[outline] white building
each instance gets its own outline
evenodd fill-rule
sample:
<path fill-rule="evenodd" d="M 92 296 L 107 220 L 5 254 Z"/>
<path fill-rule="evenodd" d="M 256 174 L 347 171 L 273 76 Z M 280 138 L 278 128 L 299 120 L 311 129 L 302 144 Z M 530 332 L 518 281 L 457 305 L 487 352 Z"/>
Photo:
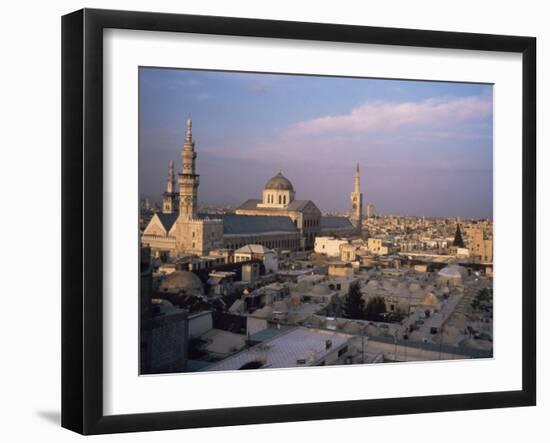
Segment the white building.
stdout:
<path fill-rule="evenodd" d="M 339 239 L 332 237 L 316 237 L 315 239 L 314 252 L 320 254 L 324 254 L 330 257 L 340 257 L 340 246 L 348 244 L 348 241 L 343 239 Z"/>
<path fill-rule="evenodd" d="M 253 244 L 249 244 L 237 249 L 234 253 L 234 260 L 236 263 L 245 261 L 256 260 L 261 260 L 264 264 L 266 273 L 274 272 L 278 272 L 278 258 L 276 252 L 262 245 Z"/>
<path fill-rule="evenodd" d="M 378 255 L 385 255 L 389 254 L 389 249 L 384 243 L 382 239 L 374 238 L 369 238 L 367 241 L 367 249 L 370 253 Z"/>
<path fill-rule="evenodd" d="M 270 339 L 227 358 L 204 369 L 210 371 L 268 368 L 282 368 L 316 366 L 354 363 L 360 348 L 359 339 L 352 335 L 343 333 L 311 328 L 297 327 L 281 333 Z"/>

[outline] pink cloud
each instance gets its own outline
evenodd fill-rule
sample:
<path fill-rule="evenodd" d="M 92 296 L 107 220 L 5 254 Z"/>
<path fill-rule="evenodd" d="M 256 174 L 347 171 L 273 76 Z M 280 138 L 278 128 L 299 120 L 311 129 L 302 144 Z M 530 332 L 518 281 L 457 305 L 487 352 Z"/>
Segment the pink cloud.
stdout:
<path fill-rule="evenodd" d="M 455 129 L 457 124 L 475 122 L 492 114 L 492 102 L 489 98 L 481 97 L 465 97 L 450 99 L 430 99 L 418 102 L 401 102 L 397 103 L 385 102 L 367 102 L 353 109 L 349 114 L 325 116 L 297 123 L 288 128 L 286 132 L 286 136 L 310 136 L 330 134 L 360 134 L 386 133 L 407 129 L 424 130 L 428 128 L 440 131 L 446 128 Z"/>

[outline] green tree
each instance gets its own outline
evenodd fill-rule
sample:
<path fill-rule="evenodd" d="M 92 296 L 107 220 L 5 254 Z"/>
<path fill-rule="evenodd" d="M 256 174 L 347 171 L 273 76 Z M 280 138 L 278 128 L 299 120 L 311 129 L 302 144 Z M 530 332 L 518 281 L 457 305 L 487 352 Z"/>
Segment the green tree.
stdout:
<path fill-rule="evenodd" d="M 457 223 L 456 227 L 455 238 L 454 236 L 453 246 L 461 248 L 464 248 L 465 246 L 462 236 L 459 224 Z"/>
<path fill-rule="evenodd" d="M 350 284 L 349 290 L 344 304 L 344 313 L 345 317 L 355 319 L 365 319 L 364 300 L 362 299 L 362 295 L 360 291 L 360 286 L 358 282 Z"/>
<path fill-rule="evenodd" d="M 375 296 L 369 300 L 366 306 L 365 311 L 365 319 L 372 321 L 381 321 L 382 319 L 381 313 L 382 314 L 386 312 L 386 307 L 385 303 L 384 298 L 379 296 Z"/>

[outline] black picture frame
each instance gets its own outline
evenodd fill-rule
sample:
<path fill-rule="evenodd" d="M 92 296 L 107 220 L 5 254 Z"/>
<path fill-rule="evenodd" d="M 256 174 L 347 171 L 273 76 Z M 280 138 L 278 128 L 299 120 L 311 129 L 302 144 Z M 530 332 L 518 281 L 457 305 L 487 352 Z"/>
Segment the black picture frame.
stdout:
<path fill-rule="evenodd" d="M 83 434 L 95 434 L 326 419 L 525 406 L 536 405 L 536 58 L 536 38 L 525 37 L 432 31 L 190 15 L 84 9 L 63 16 L 62 21 L 62 426 Z M 103 189 L 103 30 L 108 28 L 292 39 L 419 47 L 498 51 L 522 54 L 523 81 L 522 114 L 523 197 L 522 218 L 522 389 L 516 391 L 492 392 L 298 404 L 293 404 L 105 416 L 103 412 L 103 345 L 102 341 Z"/>

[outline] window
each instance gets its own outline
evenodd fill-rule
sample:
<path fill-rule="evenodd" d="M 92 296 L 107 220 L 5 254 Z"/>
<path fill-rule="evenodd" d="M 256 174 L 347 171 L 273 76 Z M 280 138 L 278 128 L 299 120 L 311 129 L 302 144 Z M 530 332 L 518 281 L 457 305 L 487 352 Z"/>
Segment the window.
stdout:
<path fill-rule="evenodd" d="M 278 199 L 279 203 L 280 205 L 282 202 L 282 197 L 280 194 Z"/>
<path fill-rule="evenodd" d="M 195 246 L 195 242 L 192 243 L 192 247 L 194 250 Z"/>
<path fill-rule="evenodd" d="M 287 195 L 283 196 L 283 204 L 286 204 L 286 196 Z"/>
<path fill-rule="evenodd" d="M 192 237 L 195 238 L 195 233 L 193 230 L 192 235 Z"/>

